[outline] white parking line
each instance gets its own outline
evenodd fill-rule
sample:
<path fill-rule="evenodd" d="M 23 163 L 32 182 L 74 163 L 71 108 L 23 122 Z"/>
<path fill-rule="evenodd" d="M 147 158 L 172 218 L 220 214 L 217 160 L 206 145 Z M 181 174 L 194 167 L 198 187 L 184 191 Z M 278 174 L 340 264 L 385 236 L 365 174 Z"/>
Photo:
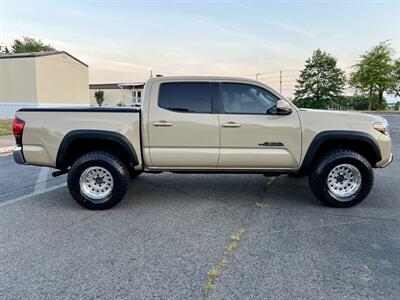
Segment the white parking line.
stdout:
<path fill-rule="evenodd" d="M 55 190 L 66 186 L 66 183 L 63 183 L 63 184 L 51 187 L 46 189 L 42 189 L 39 191 L 34 192 L 31 194 L 22 196 L 2 203 L 0 203 L 0 208 L 8 205 L 11 204 L 25 200 L 26 200 L 34 196 L 35 196 L 46 193 L 47 192 Z"/>
<path fill-rule="evenodd" d="M 46 180 L 49 172 L 49 168 L 43 168 L 45 167 L 41 168 L 35 184 L 34 189 L 34 193 L 39 192 L 45 189 L 47 184 Z"/>
<path fill-rule="evenodd" d="M 12 147 L 0 147 L 0 155 L 4 156 L 9 155 L 13 154 L 12 153 L 12 149 L 13 151 L 14 146 L 10 146 Z"/>

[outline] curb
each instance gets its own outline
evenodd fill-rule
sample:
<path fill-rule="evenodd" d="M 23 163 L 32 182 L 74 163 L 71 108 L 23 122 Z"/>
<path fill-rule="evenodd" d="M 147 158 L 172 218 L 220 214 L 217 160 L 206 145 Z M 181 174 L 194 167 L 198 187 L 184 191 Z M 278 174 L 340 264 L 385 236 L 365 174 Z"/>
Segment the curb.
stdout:
<path fill-rule="evenodd" d="M 7 155 L 12 153 L 14 146 L 11 146 L 7 147 L 0 147 L 0 155 Z"/>

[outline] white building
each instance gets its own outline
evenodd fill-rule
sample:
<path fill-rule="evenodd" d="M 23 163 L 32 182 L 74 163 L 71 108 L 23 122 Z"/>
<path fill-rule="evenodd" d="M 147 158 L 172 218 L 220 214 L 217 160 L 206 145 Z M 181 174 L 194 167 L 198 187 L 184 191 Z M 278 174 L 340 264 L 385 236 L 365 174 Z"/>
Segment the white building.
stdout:
<path fill-rule="evenodd" d="M 14 114 L 15 110 L 24 107 L 53 106 L 89 106 L 88 73 L 88 66 L 77 58 L 64 51 L 53 51 L 49 52 L 24 53 L 20 54 L 6 54 L 0 55 L 0 118 L 11 118 Z"/>
<path fill-rule="evenodd" d="M 117 105 L 130 106 L 140 106 L 144 86 L 145 82 L 138 82 L 134 83 L 117 83 L 95 84 L 89 84 L 90 104 L 96 106 L 97 104 L 95 96 L 95 92 L 100 90 L 104 92 L 104 99 L 103 106 L 113 106 Z"/>

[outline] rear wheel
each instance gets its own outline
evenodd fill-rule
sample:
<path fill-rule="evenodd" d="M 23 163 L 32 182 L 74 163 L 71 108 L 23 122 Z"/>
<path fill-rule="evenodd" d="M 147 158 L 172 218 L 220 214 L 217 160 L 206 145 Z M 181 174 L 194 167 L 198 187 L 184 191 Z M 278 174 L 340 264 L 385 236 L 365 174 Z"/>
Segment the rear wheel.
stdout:
<path fill-rule="evenodd" d="M 315 196 L 321 200 L 325 205 L 336 207 L 351 207 L 363 201 L 371 191 L 374 179 L 373 171 L 369 162 L 361 155 L 355 152 L 348 150 L 336 150 L 327 153 L 313 169 L 309 175 L 309 185 Z"/>
<path fill-rule="evenodd" d="M 111 208 L 120 202 L 126 193 L 129 175 L 129 173 L 124 163 L 115 156 L 107 152 L 90 152 L 77 159 L 73 164 L 68 174 L 68 186 L 70 193 L 77 203 L 88 209 L 99 210 Z"/>

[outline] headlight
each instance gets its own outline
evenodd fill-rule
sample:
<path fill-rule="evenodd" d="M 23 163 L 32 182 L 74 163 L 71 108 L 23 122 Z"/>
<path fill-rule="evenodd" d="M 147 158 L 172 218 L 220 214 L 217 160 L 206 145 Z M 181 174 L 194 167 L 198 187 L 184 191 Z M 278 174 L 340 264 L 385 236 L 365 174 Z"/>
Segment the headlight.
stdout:
<path fill-rule="evenodd" d="M 389 129 L 388 124 L 385 122 L 376 122 L 374 123 L 373 124 L 373 128 L 378 131 L 385 135 L 388 135 Z"/>

